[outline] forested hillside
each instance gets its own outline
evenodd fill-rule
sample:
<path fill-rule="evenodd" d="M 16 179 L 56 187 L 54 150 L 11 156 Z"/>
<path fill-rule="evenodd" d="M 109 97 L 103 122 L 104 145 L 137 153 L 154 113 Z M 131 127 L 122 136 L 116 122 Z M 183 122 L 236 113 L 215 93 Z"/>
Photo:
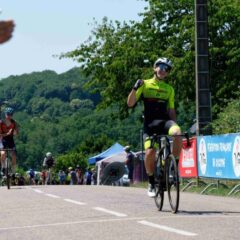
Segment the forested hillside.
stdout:
<path fill-rule="evenodd" d="M 55 157 L 71 152 L 79 152 L 84 159 L 90 154 L 99 153 L 103 149 L 108 148 L 113 142 L 117 141 L 123 144 L 130 144 L 136 147 L 140 147 L 139 138 L 141 112 L 137 111 L 128 118 L 124 120 L 120 120 L 117 108 L 113 106 L 104 110 L 96 111 L 96 106 L 100 100 L 99 94 L 94 94 L 84 88 L 84 84 L 86 81 L 77 67 L 67 72 L 59 75 L 52 71 L 39 72 L 18 76 L 14 76 L 4 79 L 0 82 L 0 98 L 2 102 L 7 101 L 6 105 L 14 107 L 15 111 L 14 117 L 18 122 L 20 126 L 20 134 L 16 139 L 19 166 L 27 169 L 31 167 L 35 168 L 40 168 L 44 157 L 44 154 L 49 151 L 53 153 Z"/>

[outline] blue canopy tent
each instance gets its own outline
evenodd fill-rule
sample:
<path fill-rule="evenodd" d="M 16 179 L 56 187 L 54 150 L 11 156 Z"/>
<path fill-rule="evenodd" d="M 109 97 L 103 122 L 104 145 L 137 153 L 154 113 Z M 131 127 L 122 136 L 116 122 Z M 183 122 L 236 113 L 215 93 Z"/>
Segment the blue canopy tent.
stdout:
<path fill-rule="evenodd" d="M 118 143 L 116 143 L 109 148 L 103 152 L 99 154 L 88 159 L 88 163 L 91 165 L 96 163 L 96 162 L 101 160 L 105 158 L 113 155 L 124 151 L 124 147 Z"/>

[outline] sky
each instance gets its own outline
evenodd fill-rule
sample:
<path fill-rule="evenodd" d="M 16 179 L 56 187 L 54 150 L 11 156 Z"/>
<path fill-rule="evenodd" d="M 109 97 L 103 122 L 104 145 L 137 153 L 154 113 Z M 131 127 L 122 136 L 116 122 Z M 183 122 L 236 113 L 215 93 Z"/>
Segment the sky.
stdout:
<path fill-rule="evenodd" d="M 4 20 L 13 19 L 16 25 L 12 39 L 6 43 L 0 45 L 0 80 L 11 75 L 19 75 L 38 71 L 49 70 L 53 70 L 58 73 L 63 73 L 76 66 L 79 66 L 78 63 L 70 59 L 59 59 L 52 55 L 58 55 L 75 49 L 82 43 L 87 40 L 91 33 L 93 26 L 94 18 L 99 24 L 105 16 L 110 20 L 128 21 L 131 20 L 141 20 L 138 14 L 144 11 L 144 7 L 146 6 L 146 2 L 139 0 L 0 0 L 0 20 Z"/>

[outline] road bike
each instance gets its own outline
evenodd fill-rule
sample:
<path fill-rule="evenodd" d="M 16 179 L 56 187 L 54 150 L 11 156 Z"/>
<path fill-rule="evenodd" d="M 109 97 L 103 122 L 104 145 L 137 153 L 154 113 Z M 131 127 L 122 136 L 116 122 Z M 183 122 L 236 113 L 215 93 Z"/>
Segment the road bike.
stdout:
<path fill-rule="evenodd" d="M 184 134 L 171 136 L 154 134 L 151 138 L 151 147 L 158 146 L 155 162 L 156 166 L 155 177 L 155 181 L 156 195 L 154 199 L 157 207 L 160 212 L 163 206 L 164 200 L 164 192 L 167 191 L 170 206 L 173 213 L 177 213 L 179 205 L 180 191 L 180 185 L 178 169 L 178 164 L 171 150 L 171 144 L 170 137 L 186 137 L 189 146 L 189 137 L 188 132 Z"/>

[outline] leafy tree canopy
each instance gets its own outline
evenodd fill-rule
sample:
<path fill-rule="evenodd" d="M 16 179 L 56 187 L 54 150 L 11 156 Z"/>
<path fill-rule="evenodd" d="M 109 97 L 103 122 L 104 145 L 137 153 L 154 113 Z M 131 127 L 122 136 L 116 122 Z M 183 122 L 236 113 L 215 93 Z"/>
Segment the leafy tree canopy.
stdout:
<path fill-rule="evenodd" d="M 82 68 L 84 72 L 89 78 L 87 84 L 91 89 L 101 94 L 102 100 L 99 106 L 104 108 L 114 103 L 119 104 L 120 111 L 126 114 L 127 110 L 126 105 L 126 97 L 134 83 L 139 78 L 147 78 L 152 76 L 152 65 L 156 58 L 160 56 L 166 56 L 173 60 L 174 66 L 169 81 L 174 87 L 176 91 L 176 103 L 182 102 L 185 110 L 194 105 L 195 97 L 195 81 L 194 72 L 195 60 L 194 53 L 195 49 L 194 42 L 194 0 L 182 0 L 178 1 L 158 0 L 146 0 L 148 6 L 141 15 L 143 20 L 139 22 L 132 21 L 120 23 L 118 20 L 114 22 L 104 18 L 101 24 L 96 24 L 89 41 L 80 45 L 77 49 L 65 54 L 63 57 L 73 58 L 82 64 Z M 212 0 L 208 1 L 209 7 L 209 47 L 211 71 L 211 86 L 213 109 L 213 118 L 220 110 L 220 106 L 226 105 L 225 99 L 236 98 L 233 91 L 237 89 L 239 82 L 240 52 L 240 44 L 239 40 L 240 30 L 239 20 L 240 16 L 240 6 L 238 0 Z"/>
<path fill-rule="evenodd" d="M 240 101 L 239 99 L 235 99 L 232 101 L 228 102 L 226 107 L 218 114 L 218 118 L 212 123 L 213 130 L 215 134 L 223 134 L 240 132 L 240 110 L 239 112 L 240 106 Z M 240 91 L 238 94 L 239 98 L 240 96 Z"/>

